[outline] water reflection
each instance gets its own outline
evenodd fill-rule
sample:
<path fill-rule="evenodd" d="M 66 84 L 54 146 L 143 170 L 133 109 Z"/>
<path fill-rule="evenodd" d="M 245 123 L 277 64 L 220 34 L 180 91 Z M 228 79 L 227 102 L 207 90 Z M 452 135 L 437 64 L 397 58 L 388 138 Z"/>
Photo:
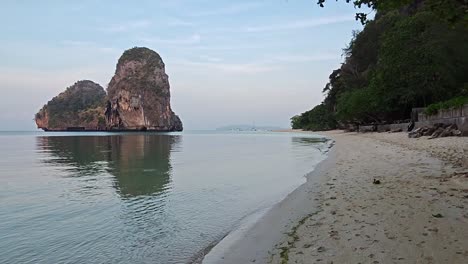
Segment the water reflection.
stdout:
<path fill-rule="evenodd" d="M 39 150 L 49 154 L 42 162 L 62 167 L 70 172 L 69 176 L 77 177 L 92 176 L 105 171 L 115 176 L 115 187 L 120 195 L 124 197 L 133 197 L 143 195 L 151 195 L 163 191 L 171 181 L 171 172 L 170 155 L 172 150 L 180 141 L 180 136 L 158 135 L 127 135 L 105 136 L 63 136 L 37 137 L 37 145 Z"/>
<path fill-rule="evenodd" d="M 298 145 L 309 146 L 314 145 L 318 143 L 323 143 L 327 141 L 327 139 L 326 138 L 310 137 L 299 137 L 295 136 L 297 137 L 291 137 L 293 145 Z"/>
<path fill-rule="evenodd" d="M 295 137 L 291 137 L 292 145 L 293 146 L 295 147 L 298 152 L 302 148 L 313 148 L 317 150 L 323 154 L 327 153 L 329 150 L 329 145 L 326 144 L 327 141 L 328 143 L 328 139 L 321 137 L 307 137 L 293 136 Z"/>

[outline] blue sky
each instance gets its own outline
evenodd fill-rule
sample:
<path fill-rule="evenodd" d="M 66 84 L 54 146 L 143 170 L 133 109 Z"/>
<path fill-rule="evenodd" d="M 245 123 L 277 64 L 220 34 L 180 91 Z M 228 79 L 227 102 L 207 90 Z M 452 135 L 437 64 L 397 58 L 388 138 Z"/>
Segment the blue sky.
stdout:
<path fill-rule="evenodd" d="M 186 129 L 210 129 L 229 124 L 244 124 L 271 125 L 287 127 L 291 116 L 309 109 L 323 99 L 321 92 L 331 71 L 340 66 L 342 50 L 349 42 L 353 30 L 359 30 L 363 27 L 354 20 L 355 9 L 348 3 L 329 1 L 325 8 L 318 7 L 315 0 L 268 0 L 236 1 L 216 0 L 115 1 L 95 0 L 69 1 L 32 1 L 3 1 L 0 13 L 0 89 L 3 99 L 0 105 L 0 130 L 35 130 L 33 116 L 42 105 L 77 80 L 90 79 L 106 87 L 115 70 L 116 62 L 124 50 L 136 46 L 145 46 L 157 51 L 164 59 L 171 86 L 173 110 L 181 117 Z"/>

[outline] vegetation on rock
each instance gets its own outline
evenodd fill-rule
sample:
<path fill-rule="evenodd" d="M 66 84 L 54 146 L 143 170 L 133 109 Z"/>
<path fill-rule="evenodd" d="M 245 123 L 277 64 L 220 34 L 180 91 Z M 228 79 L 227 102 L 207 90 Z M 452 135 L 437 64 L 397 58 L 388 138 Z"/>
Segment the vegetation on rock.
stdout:
<path fill-rule="evenodd" d="M 126 50 L 119 59 L 116 67 L 116 71 L 120 67 L 126 62 L 131 61 L 136 61 L 146 63 L 148 68 L 154 69 L 155 67 L 162 68 L 165 66 L 160 55 L 156 52 L 148 48 L 144 47 L 133 47 L 133 48 Z"/>
<path fill-rule="evenodd" d="M 99 85 L 91 81 L 84 80 L 77 82 L 55 97 L 46 104 L 36 115 L 36 120 L 48 117 L 47 118 L 47 129 L 52 130 L 56 129 L 61 130 L 65 129 L 68 127 L 85 127 L 97 129 L 100 124 L 101 128 L 105 128 L 105 122 L 103 125 L 101 120 L 104 116 L 103 106 L 106 100 L 106 94 L 103 88 Z"/>

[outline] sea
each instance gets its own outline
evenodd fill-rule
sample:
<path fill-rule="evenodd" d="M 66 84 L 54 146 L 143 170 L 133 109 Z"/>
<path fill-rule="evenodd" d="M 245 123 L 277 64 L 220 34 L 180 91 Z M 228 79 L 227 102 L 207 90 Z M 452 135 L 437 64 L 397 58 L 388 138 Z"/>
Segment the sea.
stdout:
<path fill-rule="evenodd" d="M 205 131 L 188 131 L 177 133 L 149 133 L 59 132 L 0 132 L 0 263 L 190 263 L 202 252 L 219 241 L 228 234 L 242 227 L 245 219 L 266 211 L 307 180 L 305 176 L 325 157 L 330 143 L 322 136 L 301 133 Z"/>

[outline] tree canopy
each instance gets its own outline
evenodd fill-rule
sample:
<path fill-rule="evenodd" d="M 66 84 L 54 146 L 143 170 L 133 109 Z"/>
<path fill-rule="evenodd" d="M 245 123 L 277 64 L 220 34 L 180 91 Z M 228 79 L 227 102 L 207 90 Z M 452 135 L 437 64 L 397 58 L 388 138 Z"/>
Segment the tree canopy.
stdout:
<path fill-rule="evenodd" d="M 389 11 L 398 10 L 405 12 L 413 12 L 417 10 L 425 4 L 425 8 L 436 14 L 440 18 L 447 22 L 454 23 L 460 20 L 465 20 L 465 24 L 467 19 L 468 2 L 464 0 L 345 0 L 346 3 L 352 3 L 356 9 L 361 9 L 362 7 L 366 7 L 381 13 L 385 13 Z M 366 24 L 368 22 L 367 15 L 369 14 L 363 12 L 359 12 L 355 16 L 356 20 L 360 20 L 362 24 Z M 324 7 L 327 0 L 318 0 L 317 4 L 321 7 Z"/>
<path fill-rule="evenodd" d="M 323 90 L 325 98 L 321 104 L 293 118 L 292 127 L 315 130 L 335 128 L 338 124 L 355 123 L 373 123 L 409 119 L 412 107 L 423 107 L 453 98 L 468 95 L 468 28 L 465 1 L 451 0 L 377 1 L 363 1 L 352 1 L 357 8 L 366 5 L 376 10 L 375 19 L 367 21 L 363 30 L 355 33 L 349 45 L 344 50 L 345 59 L 341 66 L 330 74 L 329 79 Z M 325 1 L 319 0 L 319 5 L 323 6 Z M 329 111 L 324 115 L 324 109 Z"/>

